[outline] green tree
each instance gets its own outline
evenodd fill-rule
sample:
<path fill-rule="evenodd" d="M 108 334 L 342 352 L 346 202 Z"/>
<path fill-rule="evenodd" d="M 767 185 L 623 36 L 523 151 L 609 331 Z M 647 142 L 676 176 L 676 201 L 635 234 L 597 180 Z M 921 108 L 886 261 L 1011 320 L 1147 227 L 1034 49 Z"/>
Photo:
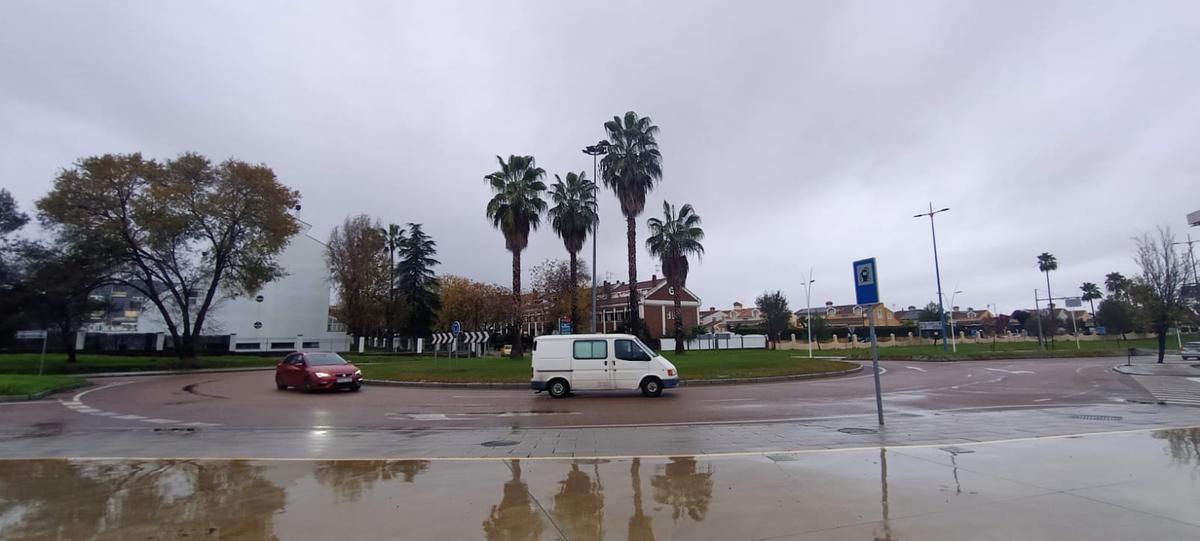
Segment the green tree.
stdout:
<path fill-rule="evenodd" d="M 68 357 L 67 362 L 76 362 L 75 334 L 81 327 L 89 311 L 105 307 L 91 300 L 89 294 L 106 283 L 113 263 L 106 250 L 93 250 L 83 251 L 66 243 L 51 246 L 39 243 L 25 243 L 20 251 L 26 275 L 21 291 L 26 315 L 41 327 L 57 329 Z"/>
<path fill-rule="evenodd" d="M 386 239 L 384 232 L 377 221 L 364 214 L 345 218 L 342 225 L 334 227 L 326 247 L 326 260 L 331 270 L 331 278 L 336 290 L 338 302 L 335 311 L 337 318 L 346 325 L 348 332 L 355 337 L 364 337 L 372 334 L 380 328 L 380 319 L 388 299 L 388 283 L 390 275 L 385 254 Z"/>
<path fill-rule="evenodd" d="M 671 289 L 674 307 L 674 321 L 675 353 L 680 354 L 684 353 L 683 316 L 681 302 L 681 293 L 686 284 L 689 267 L 688 257 L 692 255 L 701 256 L 704 252 L 703 242 L 704 234 L 701 224 L 701 219 L 690 204 L 684 204 L 677 213 L 674 206 L 664 201 L 662 219 L 652 218 L 648 220 L 649 234 L 646 245 L 650 254 L 660 259 L 663 272 Z"/>
<path fill-rule="evenodd" d="M 1118 272 L 1107 273 L 1105 280 L 1105 288 L 1111 298 L 1123 299 L 1128 300 L 1129 289 L 1132 284 L 1131 280 L 1127 278 L 1122 274 Z"/>
<path fill-rule="evenodd" d="M 1134 331 L 1135 309 L 1129 302 L 1111 297 L 1100 302 L 1096 317 L 1098 324 L 1104 326 L 1106 333 L 1119 334 L 1124 341 L 1126 333 Z"/>
<path fill-rule="evenodd" d="M 554 206 L 550 208 L 548 214 L 553 229 L 562 239 L 569 255 L 570 276 L 578 276 L 577 254 L 581 249 L 589 234 L 593 233 L 598 220 L 595 183 L 587 179 L 584 172 L 577 173 L 567 173 L 565 181 L 555 174 L 556 182 L 552 185 L 550 195 Z M 572 323 L 577 329 L 580 324 L 580 313 L 577 293 L 571 293 L 570 315 Z"/>
<path fill-rule="evenodd" d="M 1047 289 L 1047 297 L 1049 305 L 1049 315 L 1054 316 L 1054 308 L 1053 297 L 1051 293 L 1049 274 L 1050 272 L 1058 269 L 1058 264 L 1055 256 L 1047 252 L 1044 252 L 1037 257 L 1037 265 L 1039 270 L 1045 274 Z M 1052 331 L 1049 337 L 1052 343 L 1055 335 Z"/>
<path fill-rule="evenodd" d="M 388 350 L 393 349 L 394 339 L 397 329 L 395 322 L 397 307 L 397 295 L 396 254 L 405 239 L 405 233 L 402 227 L 396 224 L 389 224 L 382 232 L 385 238 L 386 251 L 389 257 L 388 301 L 385 307 L 385 321 Z"/>
<path fill-rule="evenodd" d="M 1163 364 L 1165 355 L 1167 332 L 1171 325 L 1176 323 L 1178 319 L 1186 314 L 1185 306 L 1181 292 L 1185 279 L 1186 268 L 1182 259 L 1173 248 L 1175 237 L 1169 228 L 1159 227 L 1157 237 L 1145 234 L 1136 240 L 1137 248 L 1136 260 L 1140 268 L 1141 272 L 1135 281 L 1133 296 L 1141 306 L 1143 315 L 1156 335 L 1158 344 L 1158 362 Z"/>
<path fill-rule="evenodd" d="M 1096 319 L 1096 311 L 1094 301 L 1102 298 L 1103 296 L 1097 284 L 1089 282 L 1084 282 L 1080 288 L 1083 293 L 1081 297 L 1082 300 L 1089 302 L 1093 319 Z"/>
<path fill-rule="evenodd" d="M 46 224 L 59 227 L 75 250 L 86 251 L 109 246 L 117 247 L 113 255 L 118 261 L 111 278 L 140 292 L 156 307 L 171 336 L 176 354 L 182 358 L 194 357 L 209 312 L 219 297 L 251 294 L 284 274 L 275 258 L 301 227 L 289 212 L 298 203 L 299 194 L 280 183 L 271 168 L 230 159 L 217 165 L 200 155 L 189 153 L 161 163 L 136 154 L 87 157 L 59 174 L 50 193 L 36 203 Z"/>
<path fill-rule="evenodd" d="M 651 122 L 650 117 L 640 117 L 633 111 L 627 111 L 623 117 L 616 116 L 604 124 L 609 143 L 608 152 L 601 162 L 601 174 L 604 185 L 613 190 L 617 197 L 626 222 L 628 268 L 630 293 L 629 298 L 629 316 L 625 322 L 629 333 L 643 334 L 643 328 L 638 317 L 636 219 L 644 210 L 647 195 L 662 178 L 661 156 L 656 139 L 659 128 Z"/>
<path fill-rule="evenodd" d="M 441 263 L 433 257 L 437 254 L 436 243 L 423 229 L 421 224 L 409 223 L 407 227 L 408 234 L 399 244 L 398 254 L 400 259 L 396 268 L 398 290 L 402 295 L 407 314 L 405 324 L 405 332 L 413 337 L 429 335 L 439 301 L 438 289 L 439 283 L 432 267 Z"/>
<path fill-rule="evenodd" d="M 8 239 L 8 235 L 23 227 L 29 220 L 28 216 L 20 210 L 15 200 L 6 189 L 0 188 L 0 293 L 0 319 L 0 341 L 10 335 L 9 330 L 20 324 L 18 316 L 22 303 L 18 302 L 16 292 L 20 287 L 21 277 L 15 266 L 10 263 L 11 258 L 10 253 L 17 252 Z"/>
<path fill-rule="evenodd" d="M 775 292 L 765 292 L 757 297 L 755 302 L 758 309 L 763 316 L 768 337 L 771 341 L 773 349 L 783 333 L 787 331 L 791 317 L 791 313 L 786 296 L 779 290 Z"/>
<path fill-rule="evenodd" d="M 529 234 L 540 226 L 542 214 L 548 205 L 540 196 L 546 189 L 543 179 L 546 173 L 542 168 L 537 167 L 533 157 L 510 155 L 507 161 L 497 155 L 500 169 L 485 176 L 494 193 L 486 208 L 486 214 L 496 228 L 501 231 L 505 239 L 506 248 L 512 253 L 512 305 L 513 337 L 512 358 L 519 358 L 524 354 L 521 333 L 521 253 L 528 245 Z"/>

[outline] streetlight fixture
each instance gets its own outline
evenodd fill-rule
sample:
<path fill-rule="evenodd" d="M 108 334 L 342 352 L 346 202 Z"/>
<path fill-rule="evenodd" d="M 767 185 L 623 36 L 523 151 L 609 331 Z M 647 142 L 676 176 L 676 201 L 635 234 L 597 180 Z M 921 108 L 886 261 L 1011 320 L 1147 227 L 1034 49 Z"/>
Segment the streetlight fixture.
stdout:
<path fill-rule="evenodd" d="M 597 211 L 597 220 L 593 227 L 592 236 L 592 283 L 591 306 L 591 333 L 597 333 L 597 269 L 598 265 L 596 260 L 597 256 L 597 243 L 596 239 L 598 232 L 599 215 Z M 608 140 L 601 140 L 596 144 L 585 147 L 582 152 L 593 157 L 594 172 L 593 181 L 595 187 L 593 195 L 595 200 L 597 199 L 599 182 L 598 175 L 598 156 L 607 154 L 609 146 Z"/>
<path fill-rule="evenodd" d="M 810 268 L 808 279 L 804 284 L 806 291 L 806 325 L 808 337 L 808 355 L 810 359 L 813 358 L 813 346 L 811 320 L 811 286 L 816 281 L 812 277 L 812 269 Z"/>
<path fill-rule="evenodd" d="M 949 319 L 950 321 L 950 331 L 951 345 L 954 353 L 957 353 L 956 344 L 956 334 L 954 326 L 954 311 L 956 310 L 955 303 L 955 298 L 957 294 L 962 293 L 962 290 L 957 290 L 952 293 L 951 302 L 951 310 Z"/>
<path fill-rule="evenodd" d="M 940 279 L 940 267 L 938 257 L 936 238 L 936 230 L 934 224 L 934 215 L 950 210 L 948 207 L 934 211 L 930 201 L 928 212 L 914 215 L 914 218 L 928 217 L 930 221 L 935 265 L 935 274 L 937 286 L 941 328 L 943 339 L 943 353 L 948 349 L 946 341 L 947 327 L 946 316 L 944 308 L 942 289 Z"/>

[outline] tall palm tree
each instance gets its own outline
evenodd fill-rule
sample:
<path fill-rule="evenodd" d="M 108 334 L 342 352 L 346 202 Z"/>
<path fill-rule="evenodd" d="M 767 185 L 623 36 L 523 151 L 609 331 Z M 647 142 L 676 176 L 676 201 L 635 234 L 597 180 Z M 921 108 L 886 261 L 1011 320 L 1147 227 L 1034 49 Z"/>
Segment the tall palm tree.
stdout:
<path fill-rule="evenodd" d="M 1107 273 L 1105 280 L 1105 288 L 1112 298 L 1121 299 L 1127 291 L 1130 280 L 1118 272 Z"/>
<path fill-rule="evenodd" d="M 382 232 L 385 237 L 385 248 L 389 255 L 389 274 L 388 303 L 385 309 L 385 319 L 387 330 L 388 349 L 393 349 L 396 327 L 394 323 L 394 313 L 396 302 L 396 266 L 395 255 L 400 245 L 404 242 L 405 234 L 403 228 L 396 224 L 390 224 Z"/>
<path fill-rule="evenodd" d="M 1096 316 L 1095 310 L 1094 301 L 1099 299 L 1103 296 L 1097 284 L 1089 282 L 1084 282 L 1080 288 L 1083 293 L 1080 299 L 1087 301 L 1091 307 L 1093 322 Z"/>
<path fill-rule="evenodd" d="M 497 155 L 500 169 L 484 177 L 489 183 L 494 193 L 486 208 L 486 215 L 505 237 L 506 248 L 513 254 L 512 268 L 513 338 L 512 358 L 520 358 L 523 354 L 520 325 L 521 311 L 521 252 L 527 247 L 529 234 L 540 226 L 541 216 L 547 205 L 540 195 L 547 189 L 542 180 L 547 173 L 536 165 L 533 157 L 510 155 L 507 161 Z"/>
<path fill-rule="evenodd" d="M 598 220 L 595 183 L 587 179 L 585 172 L 576 173 L 572 172 L 566 174 L 565 181 L 555 174 L 556 182 L 552 185 L 550 195 L 554 206 L 549 209 L 548 215 L 553 229 L 562 239 L 569 254 L 569 267 L 573 286 L 578 275 L 577 264 L 577 254 L 582 248 L 587 236 L 593 232 Z M 570 304 L 570 315 L 572 324 L 578 327 L 580 319 L 577 288 L 573 287 Z"/>
<path fill-rule="evenodd" d="M 640 334 L 641 328 L 638 317 L 636 257 L 637 253 L 636 232 L 636 219 L 644 209 L 647 194 L 662 177 L 661 156 L 655 139 L 659 130 L 648 117 L 640 117 L 632 110 L 621 117 L 616 116 L 604 124 L 609 143 L 608 152 L 601 162 L 601 174 L 604 185 L 612 189 L 619 200 L 622 213 L 626 219 L 627 233 L 627 249 L 630 293 L 627 324 L 629 332 Z"/>
<path fill-rule="evenodd" d="M 1053 308 L 1054 310 L 1053 298 L 1051 294 L 1049 275 L 1049 271 L 1057 270 L 1058 266 L 1055 256 L 1047 252 L 1044 252 L 1037 257 L 1039 271 L 1045 272 L 1047 287 L 1048 311 L 1051 321 L 1053 321 L 1054 315 Z M 1054 333 L 1051 329 L 1050 336 L 1051 342 L 1053 342 Z"/>
<path fill-rule="evenodd" d="M 705 252 L 702 243 L 704 233 L 701 227 L 701 219 L 690 204 L 684 204 L 676 214 L 674 206 L 664 200 L 662 219 L 652 218 L 648 219 L 649 236 L 646 241 L 646 245 L 651 255 L 659 258 L 663 272 L 673 293 L 675 334 L 675 354 L 684 354 L 682 311 L 680 294 L 685 285 L 689 267 L 688 256 L 693 255 L 700 256 Z"/>

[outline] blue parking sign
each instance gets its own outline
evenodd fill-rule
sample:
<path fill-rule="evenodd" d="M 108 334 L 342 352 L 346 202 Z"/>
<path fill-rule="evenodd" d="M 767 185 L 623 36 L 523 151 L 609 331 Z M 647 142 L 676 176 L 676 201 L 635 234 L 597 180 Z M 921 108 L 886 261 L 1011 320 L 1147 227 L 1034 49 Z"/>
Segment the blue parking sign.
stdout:
<path fill-rule="evenodd" d="M 876 263 L 874 257 L 862 260 L 854 261 L 853 264 L 855 284 L 856 302 L 859 305 L 875 304 L 879 303 L 879 298 L 876 267 Z"/>

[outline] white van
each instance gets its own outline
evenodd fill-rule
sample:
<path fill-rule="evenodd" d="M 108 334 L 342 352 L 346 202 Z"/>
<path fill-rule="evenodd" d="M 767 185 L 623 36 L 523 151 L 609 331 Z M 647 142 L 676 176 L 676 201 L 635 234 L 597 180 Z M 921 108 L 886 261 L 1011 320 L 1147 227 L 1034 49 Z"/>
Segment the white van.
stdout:
<path fill-rule="evenodd" d="M 537 392 L 546 391 L 554 398 L 563 398 L 573 390 L 641 390 L 645 396 L 656 397 L 662 393 L 663 388 L 675 387 L 679 381 L 678 372 L 673 364 L 653 351 L 634 336 L 625 334 L 581 334 L 577 335 L 551 335 L 536 337 L 533 345 L 531 388 Z"/>

